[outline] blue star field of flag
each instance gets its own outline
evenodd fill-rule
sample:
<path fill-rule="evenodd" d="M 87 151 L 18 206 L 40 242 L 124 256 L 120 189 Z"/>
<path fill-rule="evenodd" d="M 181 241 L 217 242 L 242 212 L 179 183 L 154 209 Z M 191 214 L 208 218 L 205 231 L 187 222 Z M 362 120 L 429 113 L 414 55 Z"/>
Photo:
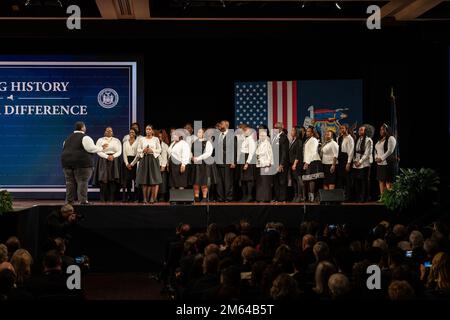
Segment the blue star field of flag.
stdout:
<path fill-rule="evenodd" d="M 246 82 L 244 83 L 240 82 L 235 84 L 235 124 L 236 126 L 242 123 L 248 124 L 251 127 L 256 129 L 261 124 L 267 125 L 268 109 L 267 82 Z"/>

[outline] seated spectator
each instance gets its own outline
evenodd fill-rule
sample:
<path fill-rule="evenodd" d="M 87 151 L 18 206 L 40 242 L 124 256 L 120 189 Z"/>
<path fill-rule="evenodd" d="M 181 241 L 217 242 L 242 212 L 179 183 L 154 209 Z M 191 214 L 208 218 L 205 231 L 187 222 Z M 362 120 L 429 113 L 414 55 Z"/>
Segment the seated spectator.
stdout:
<path fill-rule="evenodd" d="M 215 223 L 211 223 L 207 228 L 206 235 L 209 243 L 220 245 L 222 241 L 222 235 L 219 226 Z"/>
<path fill-rule="evenodd" d="M 11 258 L 15 251 L 21 248 L 21 244 L 19 239 L 15 236 L 10 236 L 5 243 L 5 244 L 8 249 L 8 255 L 10 261 L 11 259 Z"/>
<path fill-rule="evenodd" d="M 206 256 L 212 254 L 217 254 L 219 257 L 220 251 L 220 249 L 218 245 L 214 243 L 209 243 L 211 244 L 207 245 L 204 251 L 204 255 Z"/>
<path fill-rule="evenodd" d="M 56 249 L 57 251 L 61 257 L 62 263 L 62 269 L 66 271 L 67 267 L 76 263 L 74 258 L 71 257 L 66 255 L 66 247 L 65 243 L 66 243 L 65 239 L 61 238 L 57 238 L 55 239 Z"/>
<path fill-rule="evenodd" d="M 220 256 L 221 258 L 230 257 L 231 255 L 231 246 L 233 242 L 236 237 L 236 234 L 231 232 L 227 233 L 226 232 L 224 239 L 224 243 L 220 248 L 221 251 Z"/>
<path fill-rule="evenodd" d="M 349 280 L 344 274 L 340 273 L 336 273 L 332 275 L 331 275 L 328 281 L 328 287 L 330 291 L 331 297 L 334 300 L 339 300 L 344 299 L 349 297 L 350 289 L 351 289 Z"/>
<path fill-rule="evenodd" d="M 410 284 L 406 281 L 394 281 L 389 285 L 388 292 L 390 300 L 395 301 L 402 301 L 414 299 L 415 295 L 414 290 Z"/>
<path fill-rule="evenodd" d="M 246 246 L 242 251 L 242 262 L 243 260 L 241 272 L 251 272 L 253 264 L 256 260 L 258 255 L 257 250 L 250 246 Z"/>
<path fill-rule="evenodd" d="M 439 299 L 450 299 L 450 259 L 449 254 L 443 252 L 439 252 L 434 256 L 426 284 L 427 291 L 427 295 Z"/>
<path fill-rule="evenodd" d="M 218 255 L 214 253 L 204 256 L 202 265 L 203 271 L 203 275 L 198 279 L 187 289 L 185 293 L 185 297 L 190 300 L 197 300 L 201 299 L 204 295 L 219 284 L 219 280 L 217 275 L 219 259 Z"/>
<path fill-rule="evenodd" d="M 315 273 L 315 285 L 313 289 L 313 290 L 317 295 L 322 296 L 329 296 L 328 282 L 331 275 L 337 271 L 335 267 L 331 262 L 325 260 L 321 260 L 317 265 Z"/>
<path fill-rule="evenodd" d="M 31 267 L 33 263 L 33 259 L 31 255 L 27 250 L 23 249 L 17 249 L 11 259 L 11 264 L 13 265 L 16 275 L 16 283 L 22 287 L 23 283 L 31 277 Z"/>
<path fill-rule="evenodd" d="M 273 285 L 270 291 L 271 298 L 276 301 L 289 301 L 298 300 L 300 297 L 300 292 L 297 285 L 296 281 L 289 275 L 284 273 L 278 276 L 273 283 Z"/>
<path fill-rule="evenodd" d="M 2 268 L 4 269 L 0 269 L 0 302 L 5 301 L 11 300 L 10 297 L 12 291 L 14 287 L 15 281 L 15 276 L 14 271 L 11 270 L 7 268 Z"/>

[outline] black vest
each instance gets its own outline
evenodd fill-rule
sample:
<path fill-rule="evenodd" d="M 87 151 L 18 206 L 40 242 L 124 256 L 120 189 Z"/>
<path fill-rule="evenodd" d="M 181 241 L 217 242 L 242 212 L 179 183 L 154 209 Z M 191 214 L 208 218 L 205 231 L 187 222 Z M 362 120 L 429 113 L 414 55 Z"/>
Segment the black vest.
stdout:
<path fill-rule="evenodd" d="M 389 164 L 397 162 L 397 159 L 395 149 L 396 148 L 398 147 L 396 145 L 392 153 L 386 158 L 386 162 Z M 385 137 L 383 148 L 385 153 L 388 149 L 388 143 L 389 137 L 388 137 L 386 139 Z"/>
<path fill-rule="evenodd" d="M 86 168 L 93 167 L 92 155 L 85 150 L 82 144 L 82 139 L 86 136 L 79 132 L 75 132 L 70 135 L 65 141 L 61 157 L 62 167 L 65 168 Z"/>

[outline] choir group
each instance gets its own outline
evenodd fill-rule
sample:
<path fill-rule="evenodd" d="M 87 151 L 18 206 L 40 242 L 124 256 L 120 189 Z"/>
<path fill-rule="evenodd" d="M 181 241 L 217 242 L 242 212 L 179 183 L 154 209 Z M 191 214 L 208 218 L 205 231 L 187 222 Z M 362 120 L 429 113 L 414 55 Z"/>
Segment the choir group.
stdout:
<path fill-rule="evenodd" d="M 312 127 L 305 128 L 298 126 L 291 128 L 289 133 L 280 122 L 274 125 L 275 133 L 271 136 L 265 125 L 254 129 L 243 123 L 232 134 L 227 120 L 218 123 L 215 128 L 218 135 L 207 134 L 212 130 L 198 129 L 196 133 L 189 122 L 182 130 L 171 129 L 170 138 L 165 130 L 156 130 L 148 124 L 142 134 L 138 123 L 133 123 L 128 134 L 121 141 L 113 136 L 113 128 L 107 127 L 102 138 L 98 139 L 96 145 L 99 150 L 94 172 L 94 184 L 100 185 L 101 201 L 117 201 L 119 189 L 123 189 L 123 200 L 150 203 L 167 200 L 169 188 L 193 188 L 196 201 L 210 201 L 227 202 L 239 200 L 245 202 L 287 202 L 317 201 L 316 192 L 319 187 L 327 190 L 341 188 L 345 190 L 346 200 L 365 202 L 369 200 L 370 169 L 375 161 L 380 193 L 390 187 L 396 175 L 398 160 L 395 155 L 396 141 L 387 125 L 383 124 L 380 129 L 380 140 L 374 145 L 372 140 L 373 128 L 369 125 L 362 125 L 355 135 L 346 124 L 340 126 L 337 139 L 334 131 L 328 130 L 322 139 Z M 288 197 L 288 185 L 293 186 L 294 194 Z"/>

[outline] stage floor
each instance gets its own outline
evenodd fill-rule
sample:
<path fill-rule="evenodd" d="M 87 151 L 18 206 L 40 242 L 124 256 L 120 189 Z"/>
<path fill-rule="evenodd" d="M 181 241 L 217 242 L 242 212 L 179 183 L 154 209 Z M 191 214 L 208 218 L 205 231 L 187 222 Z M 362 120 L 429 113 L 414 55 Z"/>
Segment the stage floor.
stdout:
<path fill-rule="evenodd" d="M 282 202 L 265 203 L 249 202 L 211 202 L 209 203 L 195 203 L 191 206 L 208 206 L 206 205 L 215 206 L 305 206 L 303 205 L 312 206 L 323 206 L 318 203 L 300 202 L 302 203 Z M 39 206 L 61 206 L 65 204 L 65 202 L 61 200 L 36 200 L 29 199 L 25 200 L 17 200 L 13 202 L 13 211 L 19 211 Z M 124 206 L 131 207 L 135 206 L 142 207 L 148 207 L 171 206 L 170 202 L 160 202 L 153 204 L 134 203 L 126 202 L 112 202 L 106 203 L 97 201 L 93 201 L 90 206 Z M 363 203 L 351 202 L 345 202 L 340 205 L 347 206 L 383 206 L 383 204 L 376 202 L 367 202 Z"/>

